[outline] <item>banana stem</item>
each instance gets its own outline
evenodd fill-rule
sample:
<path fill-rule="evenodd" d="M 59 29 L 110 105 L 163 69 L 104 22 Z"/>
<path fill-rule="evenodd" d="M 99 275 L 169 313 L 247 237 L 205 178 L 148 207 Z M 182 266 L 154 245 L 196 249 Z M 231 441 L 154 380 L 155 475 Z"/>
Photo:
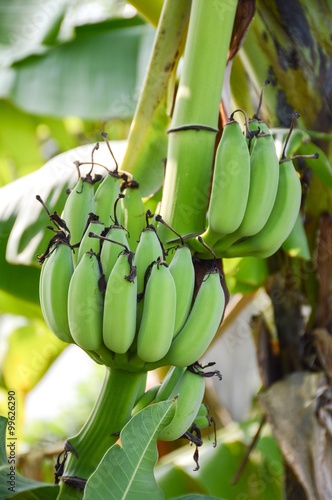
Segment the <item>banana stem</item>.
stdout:
<path fill-rule="evenodd" d="M 204 231 L 212 170 L 216 134 L 218 130 L 218 117 L 227 58 L 238 0 L 231 0 L 227 2 L 223 0 L 208 1 L 204 0 L 193 0 L 183 64 L 169 136 L 166 173 L 161 208 L 162 218 L 181 234 L 197 234 Z M 165 240 L 166 228 L 161 228 L 161 237 Z"/>
<path fill-rule="evenodd" d="M 143 87 L 135 113 L 129 134 L 127 147 L 122 163 L 122 165 L 138 179 L 141 173 L 137 171 L 137 157 L 146 140 L 146 135 L 150 128 L 153 117 L 160 104 L 166 95 L 170 76 L 176 66 L 181 54 L 181 48 L 188 23 L 191 0 L 165 0 L 164 6 L 162 11 L 153 49 Z M 140 2 L 130 2 L 137 7 Z"/>
<path fill-rule="evenodd" d="M 76 477 L 86 479 L 93 473 L 104 454 L 118 439 L 119 433 L 130 417 L 131 411 L 141 391 L 142 385 L 146 379 L 146 373 L 129 372 L 119 369 L 112 369 L 106 368 L 105 378 L 98 398 L 86 423 L 78 434 L 67 441 L 77 455 L 71 451 L 65 465 L 63 476 Z M 58 499 L 74 499 L 83 497 L 78 495 L 78 491 L 69 486 L 62 481 Z"/>

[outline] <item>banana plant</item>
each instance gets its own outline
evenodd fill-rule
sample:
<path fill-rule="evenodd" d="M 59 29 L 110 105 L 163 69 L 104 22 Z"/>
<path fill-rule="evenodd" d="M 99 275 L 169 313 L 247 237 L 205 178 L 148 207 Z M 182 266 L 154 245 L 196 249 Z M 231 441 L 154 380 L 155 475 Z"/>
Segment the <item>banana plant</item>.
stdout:
<path fill-rule="evenodd" d="M 324 160 L 310 170 L 313 149 L 307 156 L 308 136 L 315 140 L 310 128 L 325 132 L 328 114 L 318 96 L 317 79 L 311 78 L 301 96 L 303 100 L 315 97 L 325 118 L 321 126 L 315 119 L 312 110 L 283 86 L 286 68 L 292 81 L 303 84 L 303 71 L 309 65 L 304 47 L 308 43 L 323 65 L 328 47 L 319 52 L 316 42 L 303 36 L 298 47 L 285 10 L 280 3 L 276 12 L 257 1 L 257 12 L 241 49 L 241 44 L 254 12 L 254 2 L 206 2 L 199 0 L 154 2 L 151 6 L 137 0 L 134 4 L 157 29 L 149 66 L 129 134 L 125 152 L 119 166 L 108 168 L 107 180 L 122 174 L 125 188 L 130 193 L 132 177 L 138 184 L 140 198 L 152 194 L 160 200 L 160 209 L 156 202 L 155 231 L 147 218 L 138 235 L 153 234 L 158 250 L 154 265 L 141 267 L 130 254 L 141 246 L 134 238 L 114 242 L 109 233 L 86 231 L 85 222 L 75 237 L 82 205 L 68 209 L 72 195 L 80 202 L 90 195 L 90 203 L 85 214 L 95 211 L 96 189 L 106 162 L 96 162 L 97 146 L 88 161 L 79 156 L 78 167 L 88 166 L 74 186 L 72 173 L 56 186 L 71 186 L 72 191 L 66 202 L 57 195 L 46 200 L 47 216 L 55 226 L 55 235 L 40 260 L 45 262 L 41 275 L 42 310 L 55 334 L 57 318 L 50 313 L 58 307 L 48 290 L 54 290 L 47 269 L 61 252 L 66 252 L 70 263 L 67 268 L 71 284 L 68 289 L 69 325 L 67 340 L 76 341 L 97 363 L 106 364 L 105 382 L 87 423 L 76 436 L 69 438 L 57 461 L 56 480 L 61 483 L 57 498 L 88 498 L 97 492 L 101 498 L 114 494 L 115 485 L 104 477 L 121 473 L 131 480 L 121 479 L 121 498 L 131 498 L 141 480 L 145 482 L 144 494 L 156 498 L 163 498 L 153 478 L 157 438 L 172 433 L 172 425 L 179 424 L 181 393 L 178 402 L 168 399 L 177 395 L 173 390 L 163 403 L 152 404 L 131 419 L 132 410 L 145 393 L 146 372 L 153 368 L 170 364 L 181 368 L 192 364 L 196 381 L 207 374 L 195 362 L 205 351 L 215 334 L 227 300 L 227 289 L 220 279 L 222 273 L 220 257 L 254 256 L 266 259 L 269 276 L 265 283 L 274 307 L 280 350 L 279 362 L 282 377 L 305 366 L 306 359 L 299 355 L 299 335 L 305 327 L 308 340 L 320 328 L 329 330 L 329 316 L 325 307 L 329 297 L 326 284 L 327 269 L 322 255 L 326 246 L 330 218 L 325 213 L 330 208 L 331 196 L 329 162 Z M 238 217 L 231 229 L 214 228 L 217 238 L 205 238 L 207 227 L 212 227 L 217 210 L 225 210 L 229 220 L 238 213 L 238 203 L 219 207 L 220 198 L 213 191 L 219 184 L 217 167 L 227 130 L 235 129 L 236 123 L 228 108 L 242 98 L 238 92 L 230 96 L 228 83 L 247 70 L 251 72 L 255 92 L 269 76 L 272 82 L 265 95 L 262 111 L 266 119 L 276 119 L 276 127 L 289 125 L 290 107 L 301 107 L 301 126 L 308 129 L 292 150 L 301 156 L 296 171 L 291 159 L 283 153 L 276 168 L 279 172 L 278 189 L 262 205 L 269 224 L 263 232 L 241 234 L 243 217 Z M 132 325 L 123 326 L 124 347 L 110 337 L 111 327 L 104 333 L 100 318 L 104 305 L 101 298 L 106 289 L 98 254 L 108 243 L 115 245 L 127 270 L 122 281 L 110 267 L 110 277 L 127 297 L 141 274 L 141 289 L 137 305 L 138 338 L 134 338 Z M 196 295 L 191 287 L 191 297 L 194 305 L 180 334 L 175 333 L 177 311 L 176 284 L 172 269 L 172 246 L 180 244 L 200 258 L 200 264 L 190 268 L 188 280 L 192 283 L 194 275 L 201 285 Z M 254 170 L 254 154 L 249 162 L 248 143 L 255 152 L 268 136 L 270 149 L 273 131 L 263 128 L 261 117 L 257 115 L 258 127 L 255 132 L 246 127 L 245 135 L 240 134 L 241 144 L 226 145 L 230 152 L 247 152 L 247 181 L 236 193 L 245 208 L 250 196 L 251 174 Z M 289 260 L 292 251 L 285 244 L 283 252 L 278 250 L 295 228 L 296 220 L 304 235 L 306 228 L 310 258 L 318 252 L 319 278 L 325 276 L 325 287 L 319 283 L 315 273 L 305 272 L 303 260 Z M 273 394 L 275 378 L 268 380 L 262 403 L 287 457 L 287 447 L 280 437 L 280 420 L 273 418 Z M 140 433 L 145 418 L 149 419 L 139 449 L 141 456 L 134 471 L 128 457 L 128 449 Z M 300 2 L 294 12 L 301 27 L 308 19 L 313 32 L 321 20 L 318 4 L 307 18 Z M 301 305 L 295 292 L 303 292 L 313 311 L 306 326 L 301 315 Z M 219 177 L 229 185 L 242 161 L 240 156 L 230 172 L 223 172 Z M 84 252 L 78 247 L 83 230 L 89 236 L 92 248 Z M 167 140 L 158 145 L 159 125 L 167 129 Z M 38 235 L 39 253 L 45 251 L 47 235 Z M 160 290 L 161 306 L 152 317 L 145 312 L 153 309 Z M 192 414 L 193 422 L 203 397 L 199 391 Z M 159 316 L 167 327 L 164 332 L 155 331 Z M 203 312 L 214 311 L 207 318 L 194 314 L 196 305 Z M 116 214 L 116 200 L 111 216 L 115 226 L 119 226 Z M 22 95 L 22 87 L 18 83 L 14 95 L 18 100 Z M 16 255 L 30 260 L 18 245 Z M 181 371 L 174 387 L 181 391 Z M 32 268 L 35 287 L 40 273 Z M 250 222 L 257 221 L 254 202 Z M 207 330 L 203 344 L 199 334 L 201 329 Z M 277 152 L 271 149 L 269 153 L 275 164 Z M 161 158 L 166 152 L 166 176 Z M 306 226 L 301 225 L 303 214 L 309 218 Z M 190 433 L 191 439 L 198 444 L 200 438 Z M 318 204 L 314 196 L 317 192 L 322 195 Z M 320 238 L 317 247 L 315 235 L 318 229 Z M 107 297 L 110 304 L 115 300 L 114 294 Z M 311 76 L 317 74 L 318 68 L 313 66 Z M 101 221 L 109 231 L 109 220 Z M 182 435 L 187 432 L 184 428 L 174 434 Z M 287 301 L 280 299 L 282 293 L 289 297 Z M 67 305 L 66 290 L 61 295 Z M 142 251 L 145 257 L 151 244 Z M 120 435 L 122 448 L 116 443 Z M 166 303 L 166 314 L 160 314 Z M 301 485 L 309 492 L 308 483 Z M 301 462 L 297 471 L 301 475 Z"/>

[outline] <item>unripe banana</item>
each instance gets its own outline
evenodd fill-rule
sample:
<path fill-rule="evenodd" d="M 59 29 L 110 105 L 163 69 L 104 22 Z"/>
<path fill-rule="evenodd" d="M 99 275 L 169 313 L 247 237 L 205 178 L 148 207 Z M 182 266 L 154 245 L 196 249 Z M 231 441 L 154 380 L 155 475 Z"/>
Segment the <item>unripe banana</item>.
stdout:
<path fill-rule="evenodd" d="M 150 265 L 159 258 L 162 259 L 164 255 L 164 251 L 155 229 L 153 226 L 149 225 L 141 231 L 139 242 L 136 251 L 134 261 L 137 271 L 138 295 L 144 291 L 145 278 L 145 274 Z"/>
<path fill-rule="evenodd" d="M 141 232 L 144 228 L 146 224 L 146 211 L 145 206 L 142 200 L 139 184 L 136 181 L 132 180 L 125 183 L 126 187 L 123 193 L 125 195 L 121 202 L 121 206 L 124 226 L 128 232 L 128 240 L 131 250 L 135 251 L 137 247 Z"/>
<path fill-rule="evenodd" d="M 193 422 L 199 429 L 203 429 L 209 427 L 211 424 L 211 419 L 209 416 L 209 408 L 205 403 L 201 403 L 200 407 L 195 418 Z"/>
<path fill-rule="evenodd" d="M 250 158 L 250 186 L 248 200 L 244 216 L 242 221 L 238 229 L 234 233 L 227 235 L 219 240 L 216 245 L 216 252 L 218 256 L 222 248 L 226 249 L 238 240 L 244 237 L 252 236 L 260 231 L 266 223 L 272 210 L 276 196 L 278 186 L 279 174 L 279 162 L 272 136 L 263 134 L 256 137 Z"/>
<path fill-rule="evenodd" d="M 175 414 L 173 419 L 170 424 L 163 429 L 158 435 L 158 439 L 168 441 L 172 441 L 181 437 L 189 428 L 195 419 L 203 399 L 205 390 L 205 381 L 203 375 L 186 370 L 182 376 L 173 393 L 172 397 L 178 396 L 177 399 Z"/>
<path fill-rule="evenodd" d="M 195 272 L 191 252 L 189 247 L 185 245 L 181 245 L 176 249 L 175 254 L 171 262 L 169 267 L 175 283 L 177 300 L 176 303 L 176 312 L 174 332 L 174 336 L 178 333 L 184 324 L 188 316 L 192 304 L 195 282 Z"/>
<path fill-rule="evenodd" d="M 159 402 L 168 400 L 174 392 L 175 388 L 179 382 L 185 371 L 187 367 L 177 367 L 173 366 L 169 368 L 169 369 L 157 393 L 155 398 L 155 402 Z"/>
<path fill-rule="evenodd" d="M 215 234 L 219 235 L 218 239 L 222 236 L 233 232 L 238 228 L 242 221 L 245 211 L 248 198 L 250 182 L 250 159 L 249 152 L 245 137 L 238 122 L 234 120 L 230 120 L 225 126 L 223 132 L 216 154 L 212 184 L 212 188 L 209 205 L 208 214 L 208 230 L 202 237 L 208 245 L 213 244 L 216 240 Z"/>
<path fill-rule="evenodd" d="M 110 171 L 103 180 L 102 180 L 95 193 L 95 212 L 99 217 L 100 221 L 104 223 L 106 226 L 110 226 L 111 218 L 113 217 L 114 209 L 114 205 L 117 198 L 120 193 L 120 187 L 121 177 L 115 170 L 114 172 Z M 122 224 L 121 213 L 118 214 L 119 223 Z"/>
<path fill-rule="evenodd" d="M 149 389 L 139 398 L 131 412 L 131 416 L 132 416 L 136 415 L 139 411 L 143 409 L 153 402 L 154 402 L 156 394 L 157 394 L 161 384 L 157 384 Z"/>
<path fill-rule="evenodd" d="M 111 241 L 104 240 L 102 246 L 100 257 L 103 272 L 105 276 L 106 281 L 108 280 L 112 270 L 118 258 L 119 254 L 123 251 L 123 247 L 129 247 L 127 236 L 127 231 L 121 225 L 117 224 L 110 227 L 105 237 L 106 238 Z M 114 243 L 116 242 L 120 244 Z"/>
<path fill-rule="evenodd" d="M 41 269 L 39 291 L 41 307 L 44 318 L 48 326 L 58 338 L 64 342 L 73 343 L 74 341 L 70 332 L 68 320 L 68 293 L 69 285 L 74 269 L 72 255 L 72 250 L 68 243 L 59 242 L 52 249 L 43 264 Z"/>
<path fill-rule="evenodd" d="M 65 220 L 66 224 L 70 231 L 70 242 L 72 246 L 80 243 L 88 220 L 89 213 L 95 213 L 94 186 L 91 177 L 87 177 L 85 178 L 80 177 L 76 185 L 70 193 L 66 201 L 61 217 Z M 74 254 L 74 263 L 76 262 L 76 258 Z"/>
<path fill-rule="evenodd" d="M 136 326 L 137 298 L 137 288 L 136 269 L 132 264 L 134 254 L 125 250 L 119 256 L 110 274 L 107 284 L 104 302 L 103 329 L 103 339 L 104 343 L 109 349 L 115 353 L 120 354 L 126 353 L 135 338 Z"/>
<path fill-rule="evenodd" d="M 92 238 L 88 235 L 92 232 L 100 236 L 104 229 L 104 224 L 98 220 L 98 217 L 91 213 L 91 220 L 88 225 L 80 244 L 78 251 L 77 260 L 77 264 L 81 259 L 82 257 L 87 251 L 92 250 L 94 253 L 99 254 L 101 245 L 101 241 L 96 238 Z"/>
<path fill-rule="evenodd" d="M 167 354 L 163 360 L 164 364 L 168 364 L 181 367 L 189 366 L 197 361 L 204 353 L 213 339 L 216 333 L 222 319 L 225 305 L 225 296 L 223 288 L 220 281 L 220 276 L 218 270 L 213 270 L 205 275 L 199 289 L 189 316 L 183 328 L 173 340 L 170 348 Z"/>
<path fill-rule="evenodd" d="M 82 257 L 73 274 L 69 285 L 68 298 L 68 315 L 70 331 L 75 342 L 83 349 L 89 351 L 96 351 L 103 345 L 102 336 L 103 302 L 102 294 L 99 288 L 99 281 L 101 277 L 100 266 L 97 256 L 92 252 L 87 252 Z"/>
<path fill-rule="evenodd" d="M 268 220 L 262 229 L 256 234 L 233 245 L 224 252 L 224 257 L 233 257 L 254 256 L 264 258 L 268 257 L 275 253 L 281 246 L 284 242 L 294 226 L 299 213 L 300 208 L 302 191 L 300 179 L 294 167 L 292 160 L 287 158 L 280 163 L 278 188 L 275 202 Z"/>
<path fill-rule="evenodd" d="M 144 362 L 155 362 L 161 359 L 168 351 L 172 341 L 174 331 L 176 308 L 176 290 L 174 280 L 168 266 L 164 261 L 154 263 L 152 267 L 151 273 L 147 282 L 144 298 L 142 316 L 137 338 L 137 354 Z"/>

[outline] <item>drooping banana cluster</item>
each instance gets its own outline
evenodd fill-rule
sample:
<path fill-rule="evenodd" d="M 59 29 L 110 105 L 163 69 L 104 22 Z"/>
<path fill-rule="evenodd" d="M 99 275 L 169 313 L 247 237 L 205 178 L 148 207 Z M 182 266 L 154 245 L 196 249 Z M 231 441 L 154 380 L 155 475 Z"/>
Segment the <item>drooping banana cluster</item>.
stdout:
<path fill-rule="evenodd" d="M 191 252 L 188 246 L 181 244 L 167 255 L 154 226 L 148 222 L 152 214 L 145 210 L 138 184 L 116 169 L 103 177 L 89 173 L 85 178 L 80 176 L 75 187 L 70 192 L 61 216 L 55 212 L 48 215 L 55 226 L 55 233 L 45 253 L 41 256 L 40 299 L 44 318 L 54 333 L 63 341 L 77 344 L 97 362 L 111 366 L 124 367 L 130 370 L 145 370 L 164 365 L 183 367 L 191 365 L 201 357 L 211 342 L 222 319 L 225 303 L 225 297 L 219 270 L 214 266 L 206 273 L 199 287 L 195 286 L 195 273 Z"/>
<path fill-rule="evenodd" d="M 186 368 L 173 366 L 168 371 L 162 383 L 154 386 L 147 390 L 139 399 L 136 403 L 132 411 L 132 417 L 134 415 L 149 405 L 172 399 L 176 399 L 176 409 L 174 417 L 169 425 L 164 428 L 158 435 L 159 440 L 172 441 L 182 438 L 186 438 L 193 442 L 196 446 L 200 446 L 203 442 L 200 438 L 200 430 L 210 426 L 213 419 L 209 418 L 208 408 L 203 402 L 205 391 L 205 377 L 217 376 L 221 381 L 221 375 L 218 370 L 205 372 L 203 367 L 197 363 Z M 213 362 L 207 366 L 213 365 Z"/>
<path fill-rule="evenodd" d="M 201 236 L 204 242 L 212 248 L 218 257 L 240 257 L 247 256 L 268 257 L 279 249 L 293 228 L 300 209 L 302 189 L 300 179 L 290 158 L 283 157 L 279 161 L 271 132 L 263 121 L 256 119 L 246 122 L 246 133 L 244 134 L 240 125 L 234 118 L 234 112 L 225 126 L 216 153 L 209 206 L 207 216 L 207 229 Z M 201 246 L 197 238 L 188 239 L 188 244 L 203 257 Z"/>

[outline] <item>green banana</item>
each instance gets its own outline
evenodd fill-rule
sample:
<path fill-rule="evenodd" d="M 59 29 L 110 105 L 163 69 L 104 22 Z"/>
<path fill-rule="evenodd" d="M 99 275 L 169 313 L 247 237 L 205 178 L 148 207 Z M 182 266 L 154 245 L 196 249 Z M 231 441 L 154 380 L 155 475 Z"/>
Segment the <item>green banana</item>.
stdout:
<path fill-rule="evenodd" d="M 104 230 L 104 223 L 100 222 L 98 217 L 91 213 L 90 221 L 80 243 L 77 256 L 77 263 L 82 259 L 83 254 L 90 250 L 98 254 L 100 251 L 101 241 L 96 238 L 91 238 L 89 235 L 91 232 L 96 234 L 101 235 Z"/>
<path fill-rule="evenodd" d="M 97 189 L 94 196 L 95 200 L 95 212 L 99 217 L 100 221 L 102 221 L 106 226 L 110 226 L 110 218 L 112 218 L 114 210 L 114 205 L 117 198 L 120 193 L 120 185 L 122 177 L 117 171 L 109 171 L 107 175 L 103 179 Z M 122 222 L 121 213 L 120 212 L 118 216 L 120 224 Z"/>
<path fill-rule="evenodd" d="M 176 250 L 169 266 L 170 271 L 174 279 L 176 291 L 176 312 L 174 332 L 174 336 L 180 331 L 188 316 L 192 304 L 195 282 L 195 272 L 191 252 L 189 247 L 185 245 L 180 245 Z"/>
<path fill-rule="evenodd" d="M 180 332 L 173 340 L 170 348 L 163 360 L 164 364 L 168 364 L 181 367 L 189 366 L 197 361 L 204 353 L 210 344 L 216 333 L 222 319 L 225 305 L 225 295 L 221 283 L 218 269 L 214 269 L 206 274 L 201 284 L 187 320 Z"/>
<path fill-rule="evenodd" d="M 152 267 L 145 291 L 142 315 L 137 337 L 137 354 L 144 362 L 155 362 L 161 359 L 167 353 L 172 341 L 174 331 L 176 308 L 176 290 L 174 280 L 166 262 L 159 260 Z"/>
<path fill-rule="evenodd" d="M 193 422 L 199 429 L 202 429 L 210 426 L 211 424 L 211 419 L 209 416 L 209 408 L 205 403 L 201 403 L 200 407 L 195 418 Z"/>
<path fill-rule="evenodd" d="M 136 415 L 139 411 L 143 409 L 153 402 L 154 402 L 156 394 L 157 394 L 161 385 L 162 384 L 157 384 L 146 391 L 145 391 L 143 395 L 139 398 L 131 412 L 131 416 L 132 416 Z"/>
<path fill-rule="evenodd" d="M 250 157 L 248 148 L 245 137 L 238 122 L 231 118 L 225 125 L 221 139 L 217 149 L 212 182 L 212 187 L 208 211 L 208 229 L 202 236 L 204 241 L 211 246 L 222 236 L 233 232 L 238 228 L 242 221 L 245 213 L 249 192 L 250 180 Z"/>
<path fill-rule="evenodd" d="M 273 207 L 277 192 L 279 176 L 279 163 L 273 139 L 271 135 L 262 134 L 256 137 L 250 158 L 250 184 L 248 200 L 243 219 L 240 225 L 236 231 L 220 239 L 216 244 L 217 256 L 221 253 L 222 246 L 226 249 L 241 238 L 251 236 L 259 232 L 267 222 Z"/>
<path fill-rule="evenodd" d="M 90 213 L 95 213 L 94 186 L 91 176 L 87 176 L 84 178 L 80 177 L 75 186 L 71 191 L 67 199 L 62 213 L 61 218 L 65 220 L 67 226 L 70 232 L 70 242 L 72 246 L 80 244 L 87 223 L 88 217 Z M 74 262 L 75 264 L 77 259 L 74 253 Z"/>
<path fill-rule="evenodd" d="M 254 256 L 264 258 L 268 257 L 275 253 L 282 245 L 290 233 L 294 226 L 300 210 L 302 190 L 300 179 L 295 169 L 291 159 L 286 158 L 280 162 L 278 187 L 275 202 L 269 217 L 263 228 L 256 234 L 236 243 L 227 249 L 223 254 L 224 257 L 235 257 Z"/>
<path fill-rule="evenodd" d="M 135 338 L 136 326 L 137 298 L 137 288 L 136 269 L 132 264 L 134 253 L 124 250 L 119 256 L 110 274 L 107 284 L 104 301 L 103 328 L 103 339 L 104 343 L 109 349 L 115 353 L 120 354 L 126 353 Z"/>
<path fill-rule="evenodd" d="M 139 242 L 135 254 L 134 263 L 137 269 L 137 274 L 138 294 L 143 293 L 145 285 L 145 276 L 146 272 L 151 264 L 159 258 L 164 258 L 164 250 L 155 230 L 154 226 L 148 224 L 141 232 Z"/>
<path fill-rule="evenodd" d="M 121 201 L 121 206 L 124 226 L 128 232 L 128 242 L 132 251 L 136 250 L 141 232 L 144 228 L 146 224 L 146 211 L 145 206 L 142 200 L 139 184 L 133 180 L 125 182 L 125 190 L 123 191 L 124 197 Z"/>
<path fill-rule="evenodd" d="M 168 371 L 157 393 L 155 398 L 155 402 L 159 402 L 164 401 L 169 399 L 173 393 L 175 388 L 185 371 L 187 367 L 181 367 L 171 366 Z"/>
<path fill-rule="evenodd" d="M 72 256 L 73 252 L 69 244 L 60 241 L 54 245 L 51 249 L 42 266 L 40 277 L 39 291 L 41 308 L 45 320 L 48 326 L 58 338 L 64 342 L 73 343 L 74 341 L 70 332 L 68 320 L 68 293 L 69 285 L 74 269 Z"/>
<path fill-rule="evenodd" d="M 86 252 L 82 257 L 73 274 L 69 285 L 68 298 L 68 316 L 70 331 L 75 342 L 83 349 L 87 351 L 97 351 L 103 345 L 102 334 L 103 304 L 103 297 L 99 287 L 99 281 L 101 277 L 100 265 L 96 254 L 92 252 Z"/>
<path fill-rule="evenodd" d="M 203 376 L 198 373 L 194 373 L 186 369 L 170 397 L 177 397 L 176 409 L 174 417 L 169 425 L 164 428 L 158 435 L 158 440 L 172 441 L 180 438 L 189 428 L 195 419 L 201 405 L 204 396 L 205 388 L 205 381 Z"/>
<path fill-rule="evenodd" d="M 114 224 L 116 225 L 111 226 L 105 236 L 106 239 L 103 242 L 100 257 L 103 272 L 105 276 L 106 281 L 108 280 L 112 270 L 117 260 L 119 255 L 122 251 L 124 247 L 129 248 L 127 236 L 127 232 L 124 227 L 118 224 Z M 113 241 L 106 241 L 111 240 Z"/>

